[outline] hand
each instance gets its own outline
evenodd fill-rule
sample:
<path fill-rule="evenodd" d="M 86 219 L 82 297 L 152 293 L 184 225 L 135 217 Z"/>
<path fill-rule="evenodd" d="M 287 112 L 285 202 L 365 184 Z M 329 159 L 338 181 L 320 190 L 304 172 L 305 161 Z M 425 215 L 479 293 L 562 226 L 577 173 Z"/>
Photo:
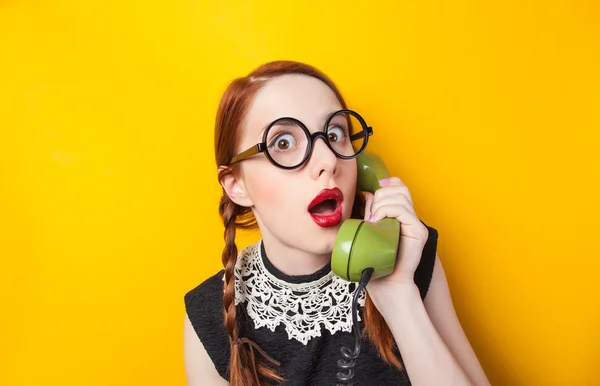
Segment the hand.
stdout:
<path fill-rule="evenodd" d="M 367 288 L 372 297 L 380 294 L 384 295 L 391 286 L 395 285 L 414 284 L 414 273 L 420 261 L 423 249 L 428 237 L 428 229 L 419 219 L 416 215 L 410 193 L 406 185 L 397 176 L 380 181 L 381 188 L 376 191 L 374 195 L 370 193 L 366 193 L 365 221 L 375 222 L 384 218 L 394 218 L 400 221 L 400 244 L 393 274 L 373 280 L 368 284 Z"/>

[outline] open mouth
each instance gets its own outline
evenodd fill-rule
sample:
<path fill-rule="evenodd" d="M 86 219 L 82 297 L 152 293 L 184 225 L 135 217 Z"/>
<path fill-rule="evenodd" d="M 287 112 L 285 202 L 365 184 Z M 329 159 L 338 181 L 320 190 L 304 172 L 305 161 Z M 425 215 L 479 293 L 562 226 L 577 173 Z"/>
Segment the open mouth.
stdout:
<path fill-rule="evenodd" d="M 340 223 L 341 219 L 343 198 L 343 194 L 340 189 L 336 188 L 322 190 L 308 206 L 308 211 L 312 218 L 318 226 L 325 227 L 334 226 Z"/>
<path fill-rule="evenodd" d="M 333 214 L 336 210 L 338 206 L 338 202 L 333 198 L 329 198 L 309 208 L 309 212 L 312 214 L 321 215 L 328 215 Z"/>

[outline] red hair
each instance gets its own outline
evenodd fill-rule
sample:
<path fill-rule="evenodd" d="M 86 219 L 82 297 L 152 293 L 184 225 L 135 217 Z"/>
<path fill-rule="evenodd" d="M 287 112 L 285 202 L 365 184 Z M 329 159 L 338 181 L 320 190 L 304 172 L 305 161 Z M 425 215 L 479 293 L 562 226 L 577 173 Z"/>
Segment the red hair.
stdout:
<path fill-rule="evenodd" d="M 250 358 L 254 354 L 243 345 L 239 344 L 240 340 L 235 301 L 235 277 L 234 273 L 238 252 L 235 240 L 236 229 L 257 229 L 257 223 L 250 209 L 233 203 L 223 189 L 223 195 L 220 202 L 219 211 L 225 227 L 224 235 L 225 245 L 222 255 L 222 261 L 224 268 L 224 320 L 230 339 L 229 381 L 231 386 L 257 386 L 254 374 L 257 373 L 270 380 L 282 381 L 285 379 L 273 368 L 268 366 L 257 358 Z M 312 66 L 296 62 L 286 61 L 277 61 L 262 65 L 246 76 L 235 80 L 229 84 L 221 99 L 217 113 L 215 127 L 215 152 L 217 167 L 228 165 L 236 153 L 242 122 L 254 97 L 267 80 L 275 77 L 288 74 L 302 74 L 318 79 L 324 83 L 333 91 L 343 108 L 348 108 L 339 90 L 327 76 Z M 367 294 L 364 313 L 365 325 L 364 333 L 377 349 L 382 359 L 402 371 L 402 365 L 394 353 L 395 342 L 391 331 Z M 364 211 L 364 200 L 361 194 L 357 191 L 352 218 L 362 218 Z M 228 175 L 237 173 L 237 164 L 230 167 L 219 169 L 219 181 Z"/>

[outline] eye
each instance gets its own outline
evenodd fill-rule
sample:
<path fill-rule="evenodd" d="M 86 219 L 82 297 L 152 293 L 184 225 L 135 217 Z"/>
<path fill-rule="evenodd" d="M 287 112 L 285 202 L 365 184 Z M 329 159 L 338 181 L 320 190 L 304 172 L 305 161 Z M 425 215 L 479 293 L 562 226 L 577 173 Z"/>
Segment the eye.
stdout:
<path fill-rule="evenodd" d="M 292 134 L 286 133 L 281 133 L 276 136 L 271 140 L 269 144 L 269 148 L 274 148 L 278 151 L 285 151 L 294 148 L 296 145 L 296 140 Z"/>
<path fill-rule="evenodd" d="M 327 134 L 328 141 L 331 143 L 341 142 L 345 139 L 346 135 L 346 131 L 343 127 L 337 126 L 333 126 L 328 129 Z"/>

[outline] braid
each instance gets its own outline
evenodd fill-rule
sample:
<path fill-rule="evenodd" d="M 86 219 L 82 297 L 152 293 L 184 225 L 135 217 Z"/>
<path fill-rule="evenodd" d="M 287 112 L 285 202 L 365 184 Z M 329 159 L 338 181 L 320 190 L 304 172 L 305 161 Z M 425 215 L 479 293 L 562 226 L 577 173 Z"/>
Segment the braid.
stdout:
<path fill-rule="evenodd" d="M 404 369 L 399 359 L 394 354 L 393 349 L 395 346 L 395 341 L 391 331 L 385 320 L 372 301 L 368 294 L 367 295 L 365 301 L 364 315 L 365 319 L 364 334 L 372 343 L 376 347 L 380 357 L 386 362 L 401 371 Z"/>
<path fill-rule="evenodd" d="M 233 341 L 238 338 L 236 328 L 234 328 L 236 314 L 235 305 L 235 293 L 234 289 L 235 281 L 235 264 L 237 260 L 238 250 L 235 241 L 236 230 L 235 223 L 237 215 L 235 204 L 230 201 L 228 197 L 224 195 L 221 200 L 219 211 L 222 217 L 225 228 L 224 232 L 225 246 L 222 255 L 222 263 L 224 267 L 224 281 L 225 291 L 224 295 L 225 323 Z"/>
<path fill-rule="evenodd" d="M 225 245 L 222 255 L 222 261 L 224 268 L 224 293 L 223 297 L 225 325 L 230 338 L 229 382 L 231 386 L 257 386 L 254 375 L 254 363 L 256 363 L 256 369 L 259 374 L 276 381 L 283 381 L 282 377 L 271 368 L 251 357 L 253 353 L 245 346 L 234 343 L 239 340 L 239 327 L 235 302 L 235 269 L 238 253 L 238 249 L 235 243 L 236 227 L 240 226 L 246 228 L 252 222 L 248 217 L 249 210 L 234 203 L 227 195 L 223 194 L 219 207 L 219 212 L 223 220 Z"/>

